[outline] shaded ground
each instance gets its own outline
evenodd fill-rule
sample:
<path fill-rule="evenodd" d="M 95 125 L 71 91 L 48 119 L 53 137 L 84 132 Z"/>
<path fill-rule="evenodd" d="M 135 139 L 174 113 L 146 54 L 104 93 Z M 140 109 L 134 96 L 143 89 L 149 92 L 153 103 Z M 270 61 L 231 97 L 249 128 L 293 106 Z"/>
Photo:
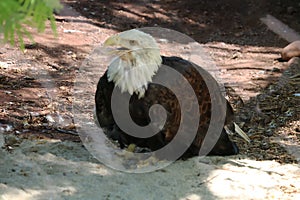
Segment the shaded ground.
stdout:
<path fill-rule="evenodd" d="M 86 152 L 79 153 L 82 149 L 76 147 L 81 145 L 74 126 L 72 110 L 72 90 L 74 78 L 78 74 L 81 63 L 92 50 L 96 44 L 100 44 L 110 35 L 116 32 L 138 27 L 149 26 L 157 26 L 174 29 L 190 36 L 203 45 L 205 50 L 213 59 L 220 70 L 220 76 L 228 91 L 228 96 L 236 112 L 236 120 L 243 129 L 250 137 L 252 141 L 249 145 L 237 137 L 232 138 L 238 143 L 242 153 L 234 159 L 245 158 L 256 160 L 273 160 L 280 163 L 296 163 L 299 158 L 300 112 L 299 107 L 300 99 L 294 95 L 299 92 L 300 85 L 299 81 L 300 65 L 297 59 L 289 63 L 276 61 L 280 56 L 280 50 L 289 43 L 271 31 L 259 19 L 267 14 L 273 15 L 296 31 L 300 33 L 300 4 L 296 1 L 267 1 L 249 0 L 241 2 L 236 0 L 214 1 L 178 1 L 172 0 L 144 1 L 90 1 L 86 0 L 76 1 L 63 0 L 71 8 L 65 8 L 57 17 L 57 22 L 59 35 L 58 39 L 54 39 L 50 30 L 46 30 L 45 34 L 35 36 L 37 44 L 33 45 L 29 43 L 24 54 L 17 49 L 6 45 L 0 48 L 0 103 L 1 107 L 0 118 L 1 132 L 5 132 L 5 142 L 1 155 L 7 154 L 13 158 L 4 158 L 8 170 L 13 170 L 9 164 L 16 166 L 15 162 L 27 155 L 29 160 L 34 158 L 35 154 L 47 154 L 47 150 L 56 149 L 53 154 L 58 157 L 62 156 L 58 149 L 47 144 L 36 150 L 30 149 L 38 143 L 57 139 L 78 142 L 73 144 L 78 155 L 88 156 Z M 278 197 L 293 199 L 299 191 L 296 186 L 288 183 L 270 186 L 281 192 Z M 2 169 L 0 175 L 1 190 L 24 187 L 9 183 L 8 178 L 18 176 L 21 172 L 12 171 L 8 176 L 6 171 Z M 185 194 L 175 195 L 170 199 L 188 199 L 188 194 L 200 194 L 201 182 L 195 189 Z M 263 196 L 248 196 L 252 198 L 277 199 L 276 195 L 266 194 L 262 190 Z M 193 173 L 188 176 L 195 176 L 197 170 L 193 163 L 199 161 L 195 158 L 188 163 Z M 66 189 L 68 198 L 81 192 L 83 188 L 76 190 Z M 93 172 L 93 167 L 104 168 L 95 161 L 95 166 L 89 162 L 87 168 Z M 36 166 L 44 165 L 39 156 L 34 162 Z M 216 197 L 223 198 L 240 198 L 224 194 Z M 224 160 L 220 163 L 213 163 L 219 167 L 229 160 Z M 178 170 L 184 164 L 180 162 L 178 166 L 174 166 L 174 170 Z M 76 159 L 76 155 L 69 155 L 65 159 Z M 299 179 L 299 177 L 288 175 L 281 177 Z M 59 172 L 49 172 L 49 178 L 53 173 L 59 176 Z M 62 143 L 61 149 L 66 147 L 69 143 Z M 164 188 L 179 189 L 172 185 Z M 69 182 L 75 181 L 70 174 Z M 26 147 L 28 143 L 30 148 L 26 154 Z M 204 181 L 205 189 L 210 184 Z M 105 69 L 100 69 L 97 73 L 101 74 Z M 247 190 L 247 183 L 241 190 Z M 114 196 L 105 199 L 119 199 Z M 192 182 L 187 186 L 191 186 L 197 182 Z M 31 140 L 22 140 L 18 138 L 26 138 Z M 123 184 L 112 182 L 119 186 Z M 254 175 L 249 173 L 248 178 Z M 257 164 L 250 163 L 252 167 Z M 16 137 L 10 137 L 13 133 Z M 59 189 L 64 188 L 60 184 Z M 51 166 L 49 159 L 47 163 Z"/>

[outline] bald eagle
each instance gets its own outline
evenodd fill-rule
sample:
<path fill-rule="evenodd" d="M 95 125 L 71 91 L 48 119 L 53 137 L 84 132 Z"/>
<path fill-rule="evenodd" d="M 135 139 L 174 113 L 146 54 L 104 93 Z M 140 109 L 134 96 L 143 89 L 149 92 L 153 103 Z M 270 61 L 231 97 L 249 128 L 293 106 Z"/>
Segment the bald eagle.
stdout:
<path fill-rule="evenodd" d="M 199 151 L 209 129 L 212 115 L 212 99 L 210 93 L 220 93 L 218 84 L 215 80 L 207 71 L 191 62 L 178 57 L 168 57 L 160 55 L 160 50 L 155 40 L 151 35 L 136 29 L 133 29 L 116 34 L 110 37 L 104 42 L 104 46 L 114 48 L 114 50 L 110 52 L 116 56 L 111 62 L 103 76 L 99 80 L 95 96 L 96 112 L 96 117 L 99 124 L 103 129 L 107 137 L 112 140 L 117 142 L 122 149 L 132 144 L 150 151 L 156 151 L 166 146 L 173 140 L 177 140 L 175 147 L 181 147 L 185 150 L 180 157 L 183 158 L 199 155 Z M 217 95 L 213 100 L 223 105 L 218 112 L 222 126 L 215 134 L 210 135 L 211 139 L 215 141 L 212 147 L 208 150 L 208 155 L 231 155 L 238 154 L 239 150 L 236 144 L 230 140 L 224 127 L 232 123 L 233 115 L 233 111 L 230 105 L 222 95 Z M 117 122 L 116 118 L 126 119 L 131 118 L 134 123 L 140 127 L 144 127 L 152 123 L 152 127 L 157 133 L 148 137 L 143 136 L 143 130 L 134 135 L 130 131 L 130 127 L 121 127 Z M 181 74 L 187 81 L 193 90 L 194 100 L 188 92 L 181 79 L 172 80 L 168 73 L 168 69 L 172 69 Z M 178 93 L 160 84 L 155 80 L 164 78 Z M 160 109 L 150 109 L 154 105 L 161 105 L 165 110 L 166 115 L 164 121 L 160 114 Z M 114 89 L 121 94 L 117 99 L 120 104 L 112 105 L 112 98 Z M 155 119 L 151 118 L 151 112 L 158 113 Z M 175 136 L 180 129 L 183 134 L 179 137 Z M 127 113 L 126 109 L 129 109 L 129 116 L 123 116 L 122 113 Z M 178 99 L 178 94 L 184 99 L 181 103 Z M 196 124 L 196 130 L 190 130 L 193 128 L 191 124 Z M 213 91 L 209 90 L 208 84 L 212 85 Z M 125 97 L 130 97 L 127 106 Z M 180 126 L 184 121 L 185 117 L 186 126 Z M 122 106 L 123 99 L 126 106 Z M 191 135 L 192 140 L 186 138 Z"/>

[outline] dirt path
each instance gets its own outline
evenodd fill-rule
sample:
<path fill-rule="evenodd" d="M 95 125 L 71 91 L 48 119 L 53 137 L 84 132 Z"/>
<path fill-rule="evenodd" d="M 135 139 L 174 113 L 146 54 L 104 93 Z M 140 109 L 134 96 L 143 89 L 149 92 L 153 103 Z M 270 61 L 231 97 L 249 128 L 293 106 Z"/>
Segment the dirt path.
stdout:
<path fill-rule="evenodd" d="M 28 45 L 24 54 L 17 49 L 6 45 L 0 48 L 0 103 L 1 107 L 0 118 L 0 146 L 4 146 L 0 151 L 0 199 L 166 199 L 300 199 L 300 185 L 299 154 L 300 122 L 299 97 L 294 96 L 299 92 L 300 61 L 296 59 L 289 63 L 279 62 L 281 48 L 288 43 L 266 28 L 259 19 L 266 14 L 272 14 L 300 33 L 299 16 L 300 5 L 293 1 L 269 3 L 267 1 L 247 1 L 242 5 L 234 1 L 203 1 L 197 5 L 191 1 L 174 1 L 170 0 L 152 1 L 145 6 L 145 1 L 138 1 L 134 4 L 126 1 L 111 1 L 103 3 L 96 1 L 64 1 L 68 6 L 57 16 L 59 37 L 54 39 L 51 32 L 48 28 L 44 34 L 36 36 L 37 45 Z M 233 157 L 194 158 L 187 161 L 179 161 L 162 170 L 148 174 L 125 174 L 110 169 L 99 163 L 83 148 L 73 123 L 72 100 L 74 79 L 80 71 L 81 63 L 91 52 L 96 45 L 113 33 L 131 28 L 157 25 L 174 29 L 189 35 L 202 44 L 205 51 L 213 60 L 220 70 L 220 76 L 228 91 L 229 100 L 235 108 L 236 120 L 253 141 L 249 145 L 237 137 L 232 138 L 240 145 L 241 154 Z M 98 75 L 106 69 L 99 69 Z"/>

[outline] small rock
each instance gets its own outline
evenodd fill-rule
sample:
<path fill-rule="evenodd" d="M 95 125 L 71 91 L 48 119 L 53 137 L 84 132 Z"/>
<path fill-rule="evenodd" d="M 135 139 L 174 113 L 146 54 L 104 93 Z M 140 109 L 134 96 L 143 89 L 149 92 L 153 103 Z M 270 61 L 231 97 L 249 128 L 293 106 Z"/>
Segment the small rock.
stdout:
<path fill-rule="evenodd" d="M 281 70 L 279 68 L 275 67 L 272 69 L 272 72 L 276 72 L 277 73 L 281 72 Z"/>
<path fill-rule="evenodd" d="M 5 139 L 5 145 L 10 146 L 15 146 L 19 144 L 20 142 L 20 140 L 16 137 L 13 135 L 8 135 Z"/>
<path fill-rule="evenodd" d="M 55 123 L 55 121 L 51 115 L 48 115 L 44 118 L 46 118 L 48 122 L 53 123 Z"/>
<path fill-rule="evenodd" d="M 235 53 L 232 55 L 232 59 L 235 59 L 239 57 L 239 54 L 237 53 Z"/>
<path fill-rule="evenodd" d="M 9 124 L 4 124 L 0 123 L 0 132 L 5 132 L 12 131 L 13 130 L 13 126 Z"/>
<path fill-rule="evenodd" d="M 23 79 L 28 80 L 34 80 L 34 78 L 29 76 L 25 76 L 24 78 L 23 76 Z"/>
<path fill-rule="evenodd" d="M 12 92 L 10 91 L 3 91 L 7 94 L 12 94 Z"/>
<path fill-rule="evenodd" d="M 62 32 L 67 33 L 72 33 L 79 32 L 81 31 L 75 30 L 68 30 L 66 29 Z"/>
<path fill-rule="evenodd" d="M 263 142 L 261 145 L 261 149 L 264 150 L 268 150 L 270 147 L 268 143 L 267 142 Z"/>

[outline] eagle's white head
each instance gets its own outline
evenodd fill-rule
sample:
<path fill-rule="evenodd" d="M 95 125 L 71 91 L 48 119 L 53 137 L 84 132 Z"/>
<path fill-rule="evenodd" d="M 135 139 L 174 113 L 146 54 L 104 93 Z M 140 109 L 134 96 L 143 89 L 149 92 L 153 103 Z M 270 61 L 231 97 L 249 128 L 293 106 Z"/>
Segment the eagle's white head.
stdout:
<path fill-rule="evenodd" d="M 143 97 L 145 92 L 147 88 L 148 83 L 152 81 L 152 77 L 157 71 L 162 62 L 159 48 L 154 38 L 150 35 L 141 31 L 134 29 L 125 31 L 112 36 L 107 39 L 104 43 L 104 47 L 111 46 L 117 47 L 116 50 L 112 51 L 112 54 L 117 56 L 110 64 L 108 68 L 107 76 L 109 81 L 113 81 L 121 90 L 123 92 L 127 92 L 130 94 L 136 93 L 139 97 Z"/>

